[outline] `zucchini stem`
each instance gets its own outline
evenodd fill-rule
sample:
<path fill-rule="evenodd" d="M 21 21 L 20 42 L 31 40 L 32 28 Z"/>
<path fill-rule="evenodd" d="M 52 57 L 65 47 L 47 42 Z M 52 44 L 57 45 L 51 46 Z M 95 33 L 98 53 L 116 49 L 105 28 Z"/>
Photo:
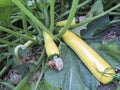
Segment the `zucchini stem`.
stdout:
<path fill-rule="evenodd" d="M 50 22 L 51 20 L 50 25 L 50 31 L 53 32 L 54 30 L 54 10 L 55 0 L 51 0 L 50 3 Z"/>
<path fill-rule="evenodd" d="M 18 56 L 19 51 L 18 53 L 19 48 L 22 48 L 23 50 L 30 46 L 33 42 L 34 41 L 28 40 L 23 46 L 22 44 L 15 47 L 14 52 L 15 56 L 19 58 L 19 54 Z M 37 38 L 32 38 L 35 39 Z"/>
<path fill-rule="evenodd" d="M 74 17 L 77 10 L 77 8 L 79 0 L 73 0 L 72 6 L 70 12 L 68 19 L 64 27 L 62 28 L 60 34 L 59 32 L 57 36 L 60 38 L 62 37 L 62 36 L 67 30 L 70 26 Z"/>

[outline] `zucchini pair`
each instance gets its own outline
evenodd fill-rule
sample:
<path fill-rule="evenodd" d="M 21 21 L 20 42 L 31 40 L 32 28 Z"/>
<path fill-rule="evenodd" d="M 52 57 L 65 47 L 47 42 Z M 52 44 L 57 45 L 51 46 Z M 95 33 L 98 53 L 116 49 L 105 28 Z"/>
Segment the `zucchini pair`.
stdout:
<path fill-rule="evenodd" d="M 63 68 L 63 62 L 61 58 L 59 56 L 60 53 L 58 48 L 55 43 L 52 37 L 44 31 L 43 32 L 44 42 L 46 51 L 48 58 L 50 58 L 51 59 L 52 57 L 52 61 L 49 61 L 48 64 L 50 67 L 55 69 L 59 71 Z"/>
<path fill-rule="evenodd" d="M 70 31 L 68 29 L 62 37 L 65 43 L 74 51 L 86 66 L 90 71 L 98 80 L 104 84 L 106 84 L 112 81 L 114 77 L 115 73 L 114 69 L 97 53 L 86 43 L 80 38 L 76 35 Z"/>

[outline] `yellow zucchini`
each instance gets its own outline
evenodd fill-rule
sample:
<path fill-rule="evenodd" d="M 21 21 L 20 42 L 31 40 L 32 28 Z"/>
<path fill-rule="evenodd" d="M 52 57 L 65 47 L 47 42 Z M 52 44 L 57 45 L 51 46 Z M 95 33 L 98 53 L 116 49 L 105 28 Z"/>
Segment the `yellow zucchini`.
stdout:
<path fill-rule="evenodd" d="M 114 77 L 115 73 L 114 69 L 97 53 L 86 43 L 80 38 L 70 31 L 66 31 L 66 32 L 62 37 L 65 43 L 75 52 L 82 61 L 87 67 L 90 71 L 101 83 L 106 84 L 112 81 Z"/>
<path fill-rule="evenodd" d="M 53 57 L 51 56 L 58 55 L 58 57 L 60 53 L 59 50 L 56 45 L 54 41 L 51 36 L 44 31 L 43 33 L 45 46 L 46 50 L 46 52 L 49 58 Z"/>
<path fill-rule="evenodd" d="M 78 22 L 79 24 L 79 19 L 80 18 L 77 17 L 73 18 L 73 20 L 71 24 L 71 26 L 76 25 Z M 62 20 L 64 21 L 57 22 L 56 25 L 57 26 L 64 26 L 66 24 L 67 20 Z"/>
<path fill-rule="evenodd" d="M 47 55 L 51 60 L 52 57 L 52 61 L 49 61 L 48 64 L 50 67 L 55 69 L 59 71 L 63 68 L 63 62 L 61 58 L 59 56 L 60 53 L 59 50 L 56 45 L 54 41 L 50 35 L 45 32 L 43 32 L 44 41 Z"/>

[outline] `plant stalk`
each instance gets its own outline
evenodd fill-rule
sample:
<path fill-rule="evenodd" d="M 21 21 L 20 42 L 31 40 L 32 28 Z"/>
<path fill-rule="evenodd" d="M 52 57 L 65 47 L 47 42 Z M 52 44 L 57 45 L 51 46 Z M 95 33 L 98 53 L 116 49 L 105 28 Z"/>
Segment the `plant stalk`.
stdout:
<path fill-rule="evenodd" d="M 70 12 L 68 19 L 65 25 L 60 31 L 60 34 L 59 32 L 57 36 L 60 38 L 61 38 L 63 34 L 67 31 L 70 26 L 73 19 L 77 10 L 77 7 L 79 0 L 73 0 L 72 6 Z"/>
<path fill-rule="evenodd" d="M 28 29 L 26 17 L 24 13 L 22 13 L 23 15 L 22 14 L 23 18 L 23 21 L 22 19 L 23 24 L 23 28 L 26 35 L 31 37 L 32 36 L 29 30 Z"/>
<path fill-rule="evenodd" d="M 18 36 L 28 40 L 30 40 L 34 42 L 37 41 L 32 38 L 28 36 L 26 36 L 17 32 L 13 31 L 2 26 L 0 26 L 0 31 L 3 31 L 11 34 L 18 37 Z"/>
<path fill-rule="evenodd" d="M 10 46 L 12 46 L 10 45 L 15 46 L 19 44 L 12 42 L 6 40 L 0 39 L 0 43 L 3 43 L 8 45 Z"/>
<path fill-rule="evenodd" d="M 12 2 L 16 4 L 18 8 L 19 7 L 26 15 L 27 16 L 37 25 L 43 30 L 49 34 L 53 39 L 57 39 L 56 38 L 43 24 L 30 12 L 19 0 L 12 0 Z"/>
<path fill-rule="evenodd" d="M 54 8 L 55 0 L 50 0 L 50 22 L 51 20 L 50 25 L 50 31 L 53 32 L 54 30 Z"/>

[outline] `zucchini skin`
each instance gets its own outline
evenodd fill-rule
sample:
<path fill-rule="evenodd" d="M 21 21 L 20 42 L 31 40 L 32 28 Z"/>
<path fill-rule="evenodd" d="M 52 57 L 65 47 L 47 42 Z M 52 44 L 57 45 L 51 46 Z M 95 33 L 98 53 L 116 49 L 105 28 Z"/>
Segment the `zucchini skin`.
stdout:
<path fill-rule="evenodd" d="M 46 51 L 48 57 L 51 58 L 56 55 L 57 56 L 59 56 L 60 53 L 59 50 L 56 45 L 54 41 L 51 36 L 44 31 L 43 32 L 44 41 L 45 45 Z"/>
<path fill-rule="evenodd" d="M 57 22 L 56 25 L 57 26 L 64 26 L 67 22 L 67 20 L 62 20 L 64 21 Z M 71 26 L 75 25 L 79 22 L 78 19 L 74 18 L 73 19 L 71 25 Z"/>
<path fill-rule="evenodd" d="M 87 67 L 90 71 L 101 83 L 106 84 L 107 84 L 113 80 L 115 73 L 114 69 L 98 54 L 86 43 L 80 38 L 70 31 L 67 30 L 63 36 L 62 37 L 65 43 L 75 52 L 82 61 Z"/>

